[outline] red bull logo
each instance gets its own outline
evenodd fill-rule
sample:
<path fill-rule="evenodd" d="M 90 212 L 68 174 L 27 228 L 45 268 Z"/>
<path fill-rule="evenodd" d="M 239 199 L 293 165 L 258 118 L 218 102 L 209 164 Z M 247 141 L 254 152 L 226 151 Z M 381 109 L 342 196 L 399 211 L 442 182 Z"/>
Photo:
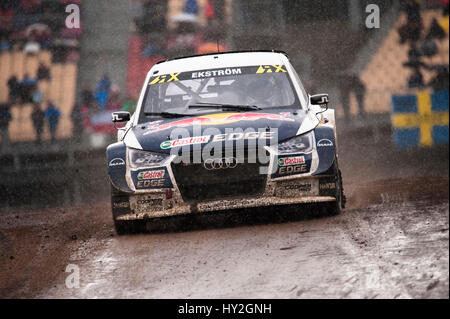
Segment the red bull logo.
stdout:
<path fill-rule="evenodd" d="M 148 131 L 142 135 L 145 135 L 176 127 L 180 128 L 183 127 L 187 127 L 195 125 L 222 125 L 234 123 L 240 121 L 254 121 L 262 119 L 281 121 L 285 121 L 294 122 L 295 120 L 291 118 L 285 113 L 281 114 L 261 113 L 217 113 L 213 114 L 195 117 L 178 120 L 167 123 L 162 124 L 161 125 L 162 121 L 156 121 L 151 124 Z"/>

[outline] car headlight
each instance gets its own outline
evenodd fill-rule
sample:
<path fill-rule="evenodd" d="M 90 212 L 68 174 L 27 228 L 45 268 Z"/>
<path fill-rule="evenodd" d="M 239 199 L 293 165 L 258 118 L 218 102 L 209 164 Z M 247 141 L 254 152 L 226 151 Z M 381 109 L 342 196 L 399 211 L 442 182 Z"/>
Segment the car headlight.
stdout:
<path fill-rule="evenodd" d="M 151 167 L 160 166 L 168 159 L 169 155 L 158 153 L 143 151 L 132 149 L 128 149 L 129 162 L 131 167 L 135 168 L 146 167 Z"/>
<path fill-rule="evenodd" d="M 278 144 L 278 145 L 273 148 L 280 154 L 309 153 L 313 148 L 313 136 L 311 132 L 306 134 L 300 135 Z"/>

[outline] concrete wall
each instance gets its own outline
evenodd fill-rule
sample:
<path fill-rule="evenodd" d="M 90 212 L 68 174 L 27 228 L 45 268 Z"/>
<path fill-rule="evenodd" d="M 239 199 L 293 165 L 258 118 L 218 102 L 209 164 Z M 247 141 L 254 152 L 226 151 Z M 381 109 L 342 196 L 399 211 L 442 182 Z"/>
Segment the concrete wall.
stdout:
<path fill-rule="evenodd" d="M 81 18 L 83 29 L 83 35 L 81 43 L 81 47 L 78 78 L 78 93 L 82 88 L 84 83 L 95 85 L 105 72 L 109 73 L 111 80 L 121 88 L 121 93 L 125 92 L 127 68 L 127 58 L 128 42 L 130 34 L 129 28 L 130 22 L 128 11 L 128 0 L 89 0 L 83 2 L 81 13 Z"/>

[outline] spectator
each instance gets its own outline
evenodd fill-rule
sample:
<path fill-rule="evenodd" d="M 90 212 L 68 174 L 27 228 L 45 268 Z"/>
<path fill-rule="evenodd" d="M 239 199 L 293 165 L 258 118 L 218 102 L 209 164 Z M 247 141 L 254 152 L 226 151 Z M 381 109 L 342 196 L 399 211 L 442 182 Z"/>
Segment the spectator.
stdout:
<path fill-rule="evenodd" d="M 121 109 L 124 111 L 127 111 L 131 113 L 129 114 L 133 114 L 135 110 L 137 102 L 135 98 L 134 100 L 131 96 L 127 96 L 127 98 L 123 101 Z"/>
<path fill-rule="evenodd" d="M 359 112 L 359 117 L 365 118 L 366 113 L 365 111 L 364 100 L 365 96 L 366 88 L 364 84 L 357 75 L 352 74 L 350 75 L 344 75 L 340 80 L 340 89 L 341 99 L 343 107 L 345 117 L 348 121 L 350 118 L 350 108 L 349 110 L 350 102 L 350 93 L 354 92 L 358 104 Z"/>
<path fill-rule="evenodd" d="M 129 14 L 134 21 L 141 19 L 143 16 L 143 5 L 141 1 L 139 0 L 133 0 L 129 2 Z"/>
<path fill-rule="evenodd" d="M 118 86 L 116 85 L 112 85 L 110 94 L 106 105 L 106 109 L 113 111 L 115 111 L 120 110 L 122 103 L 121 99 L 120 98 L 120 90 Z"/>
<path fill-rule="evenodd" d="M 8 39 L 7 35 L 1 34 L 0 35 L 0 54 L 3 51 L 9 51 L 11 49 L 11 45 Z"/>
<path fill-rule="evenodd" d="M 0 127 L 1 143 L 2 149 L 9 146 L 9 124 L 12 118 L 10 111 L 10 107 L 9 104 L 5 103 L 1 103 L 0 106 Z"/>
<path fill-rule="evenodd" d="M 107 106 L 106 105 L 108 98 L 111 85 L 111 82 L 109 78 L 108 74 L 104 74 L 103 78 L 98 82 L 96 90 L 94 94 L 96 100 L 100 108 L 103 109 Z"/>
<path fill-rule="evenodd" d="M 16 104 L 19 100 L 21 97 L 21 85 L 15 75 L 12 75 L 9 79 L 7 83 L 7 84 L 9 88 L 9 100 L 11 104 Z"/>
<path fill-rule="evenodd" d="M 37 32 L 34 30 L 33 30 L 30 35 L 23 49 L 23 51 L 27 54 L 38 54 L 41 48 L 40 43 L 36 40 L 38 37 Z"/>
<path fill-rule="evenodd" d="M 172 56 L 193 55 L 202 42 L 203 44 L 203 39 L 197 31 L 197 27 L 194 23 L 190 22 L 179 22 L 175 30 L 169 38 L 167 43 L 168 53 L 171 57 Z"/>
<path fill-rule="evenodd" d="M 89 85 L 85 84 L 81 93 L 81 103 L 82 105 L 87 107 L 89 110 L 93 108 L 95 100 L 93 95 L 92 90 Z"/>
<path fill-rule="evenodd" d="M 36 143 L 39 144 L 41 143 L 41 138 L 43 130 L 44 121 L 45 115 L 41 108 L 40 104 L 34 104 L 33 109 L 31 116 L 32 121 L 36 134 Z"/>
<path fill-rule="evenodd" d="M 164 55 L 165 51 L 166 43 L 166 39 L 162 33 L 157 32 L 153 32 L 147 35 L 147 44 L 143 51 L 142 52 L 142 56 L 145 57 L 160 56 Z"/>
<path fill-rule="evenodd" d="M 408 52 L 408 59 L 410 62 L 414 62 L 419 61 L 422 54 L 420 50 L 420 49 L 417 48 L 417 44 L 415 43 L 411 43 L 410 46 L 410 48 Z"/>
<path fill-rule="evenodd" d="M 434 40 L 430 38 L 426 38 L 422 44 L 420 50 L 423 56 L 428 57 L 428 58 L 432 57 L 438 53 L 438 47 Z"/>
<path fill-rule="evenodd" d="M 73 132 L 72 130 L 74 140 L 76 143 L 80 143 L 83 131 L 83 121 L 82 106 L 80 105 L 75 105 L 72 111 L 71 116 L 72 121 L 73 125 Z"/>
<path fill-rule="evenodd" d="M 439 23 L 436 18 L 433 18 L 430 28 L 426 36 L 426 39 L 436 39 L 440 40 L 444 39 L 447 35 L 446 33 Z"/>
<path fill-rule="evenodd" d="M 30 77 L 28 73 L 26 73 L 20 85 L 20 89 L 21 101 L 23 103 L 31 103 L 33 102 L 32 97 L 32 93 L 33 93 L 35 89 L 37 84 L 37 80 L 31 77 Z"/>
<path fill-rule="evenodd" d="M 50 69 L 42 62 L 40 62 L 37 72 L 37 77 L 38 81 L 44 81 L 42 80 L 50 81 L 51 78 L 50 73 Z"/>
<path fill-rule="evenodd" d="M 428 68 L 427 64 L 422 61 L 419 59 L 415 60 L 411 60 L 407 62 L 403 63 L 403 66 L 408 67 L 415 69 L 426 68 L 424 69 Z"/>
<path fill-rule="evenodd" d="M 59 122 L 59 117 L 60 119 L 61 114 L 57 107 L 54 105 L 52 101 L 49 101 L 48 104 L 47 108 L 45 112 L 45 116 L 47 119 L 51 138 L 51 142 L 54 143 L 56 139 L 56 133 Z"/>
<path fill-rule="evenodd" d="M 214 20 L 216 16 L 215 12 L 215 8 L 214 4 L 212 0 L 207 0 L 205 8 L 205 16 L 207 20 L 208 24 L 209 25 L 211 21 L 213 21 Z"/>
<path fill-rule="evenodd" d="M 422 20 L 421 14 L 420 11 L 420 4 L 416 1 L 418 0 L 407 0 L 404 5 L 403 9 L 407 15 L 407 21 L 410 22 L 421 22 Z"/>
<path fill-rule="evenodd" d="M 448 65 L 446 66 L 441 66 L 437 68 L 436 69 L 436 75 L 432 78 L 428 84 L 428 86 L 432 87 L 435 92 L 440 91 L 449 90 L 449 69 Z"/>
<path fill-rule="evenodd" d="M 408 0 L 405 4 L 403 9 L 407 15 L 407 21 L 405 25 L 401 26 L 398 30 L 400 38 L 400 43 L 402 44 L 408 41 L 412 42 L 416 42 L 420 39 L 421 33 L 423 29 L 423 23 L 420 12 L 420 4 L 413 0 Z"/>
<path fill-rule="evenodd" d="M 185 13 L 197 15 L 198 13 L 198 7 L 197 0 L 186 0 L 185 5 L 184 4 L 183 10 Z"/>
<path fill-rule="evenodd" d="M 443 17 L 444 16 L 448 16 L 449 14 L 449 0 L 441 0 L 442 10 Z"/>
<path fill-rule="evenodd" d="M 43 94 L 41 90 L 37 87 L 36 87 L 32 95 L 32 100 L 33 104 L 41 104 L 43 100 Z"/>
<path fill-rule="evenodd" d="M 45 30 L 39 37 L 39 42 L 41 49 L 50 49 L 52 46 L 52 40 L 50 30 Z"/>
<path fill-rule="evenodd" d="M 141 34 L 145 35 L 151 30 L 154 32 L 163 32 L 166 26 L 166 22 L 165 15 L 166 17 L 164 6 L 162 1 L 146 1 L 143 6 L 143 14 L 136 18 L 136 23 L 137 27 Z"/>
<path fill-rule="evenodd" d="M 210 28 L 206 29 L 203 35 L 204 41 L 202 44 L 197 47 L 196 53 L 199 54 L 211 53 L 220 52 L 227 52 L 227 47 L 220 43 L 224 41 L 223 37 L 224 31 L 218 20 L 210 21 Z"/>
<path fill-rule="evenodd" d="M 413 73 L 409 76 L 408 81 L 408 87 L 411 88 L 422 88 L 424 87 L 424 83 L 423 76 L 419 68 L 415 68 L 414 70 L 413 68 Z"/>

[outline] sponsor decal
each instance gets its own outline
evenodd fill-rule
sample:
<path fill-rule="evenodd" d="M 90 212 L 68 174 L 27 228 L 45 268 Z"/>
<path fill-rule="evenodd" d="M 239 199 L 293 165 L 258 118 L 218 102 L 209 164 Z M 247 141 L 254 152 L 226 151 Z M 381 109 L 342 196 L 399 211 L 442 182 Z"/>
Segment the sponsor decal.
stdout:
<path fill-rule="evenodd" d="M 312 187 L 312 185 L 310 184 L 296 184 L 292 185 L 289 185 L 285 186 L 285 189 L 288 190 L 297 190 L 303 192 L 307 192 L 311 191 Z"/>
<path fill-rule="evenodd" d="M 159 179 L 164 178 L 165 172 L 165 170 L 156 170 L 152 171 L 143 171 L 138 173 L 137 178 L 138 180 L 142 180 Z"/>
<path fill-rule="evenodd" d="M 161 149 L 166 149 L 183 146 L 208 143 L 211 139 L 212 142 L 236 141 L 240 140 L 261 139 L 271 139 L 275 137 L 275 132 L 248 132 L 246 133 L 235 133 L 225 134 L 211 135 L 196 137 L 165 141 L 160 144 Z"/>
<path fill-rule="evenodd" d="M 168 149 L 176 147 L 183 146 L 198 144 L 208 143 L 210 139 L 210 135 L 206 136 L 192 137 L 187 138 L 172 140 L 162 142 L 160 146 L 162 150 L 163 149 Z"/>
<path fill-rule="evenodd" d="M 232 208 L 241 207 L 248 207 L 255 206 L 255 204 L 257 204 L 259 199 L 254 198 L 256 199 L 243 199 L 235 200 L 217 201 L 213 202 L 199 203 L 197 207 L 198 207 L 199 210 L 209 211 L 207 210 L 216 210 Z"/>
<path fill-rule="evenodd" d="M 300 164 L 304 164 L 305 163 L 305 159 L 304 156 L 300 156 L 296 157 L 293 157 L 279 158 L 278 163 L 279 161 L 279 166 L 288 166 Z"/>
<path fill-rule="evenodd" d="M 112 159 L 109 163 L 109 167 L 121 166 L 125 165 L 125 161 L 121 158 L 116 158 Z"/>
<path fill-rule="evenodd" d="M 164 201 L 160 198 L 156 198 L 152 199 L 150 198 L 146 198 L 148 199 L 143 199 L 137 200 L 137 204 L 142 205 L 162 206 L 163 202 Z"/>
<path fill-rule="evenodd" d="M 203 78 L 215 77 L 222 76 L 241 75 L 242 73 L 242 69 L 240 68 L 228 68 L 224 69 L 212 70 L 204 71 L 192 72 L 192 79 Z"/>
<path fill-rule="evenodd" d="M 141 180 L 137 182 L 136 187 L 138 189 L 140 189 L 152 187 L 163 187 L 164 185 L 164 179 L 155 179 L 151 180 Z"/>
<path fill-rule="evenodd" d="M 302 165 L 284 166 L 280 167 L 278 171 L 278 175 L 299 174 L 306 173 L 308 170 L 308 168 L 306 164 L 300 164 Z"/>
<path fill-rule="evenodd" d="M 156 188 L 154 189 L 165 188 L 169 188 L 173 187 L 170 179 L 168 175 L 169 175 L 166 169 L 158 168 L 160 169 L 144 169 L 137 171 L 131 171 L 131 177 L 135 186 L 136 190 L 143 189 L 149 189 Z"/>
<path fill-rule="evenodd" d="M 336 182 L 334 178 L 335 177 L 329 177 L 327 178 L 321 178 L 319 182 L 319 191 L 320 195 L 325 196 L 335 196 L 336 194 Z"/>
<path fill-rule="evenodd" d="M 332 190 L 336 189 L 336 184 L 333 182 L 329 182 L 327 183 L 320 183 L 319 188 L 320 186 L 320 190 Z"/>
<path fill-rule="evenodd" d="M 222 134 L 214 135 L 212 141 L 213 142 L 233 141 L 237 140 L 241 140 L 262 139 L 271 139 L 275 137 L 275 132 L 248 132 L 246 133 L 238 133 Z"/>
<path fill-rule="evenodd" d="M 259 65 L 253 66 L 234 67 L 215 69 L 210 69 L 196 70 L 184 72 L 180 72 L 162 75 L 156 75 L 150 78 L 148 85 L 153 85 L 165 83 L 176 82 L 185 80 L 198 79 L 217 77 L 232 76 L 238 76 L 246 74 L 254 74 L 277 73 L 288 73 L 284 65 Z"/>
<path fill-rule="evenodd" d="M 161 75 L 154 78 L 149 82 L 149 85 L 159 84 L 162 83 L 175 82 L 179 81 L 178 75 L 179 76 L 181 72 L 177 72 L 179 73 L 173 73 L 166 75 Z"/>
<path fill-rule="evenodd" d="M 113 205 L 114 208 L 129 208 L 130 206 L 128 201 L 124 201 L 122 202 L 114 202 Z"/>
<path fill-rule="evenodd" d="M 283 73 L 287 73 L 287 71 L 284 67 L 284 65 L 261 65 L 256 72 L 256 74 L 267 73 L 277 73 L 281 72 Z"/>
<path fill-rule="evenodd" d="M 254 121 L 264 119 L 268 120 L 281 121 L 285 121 L 294 122 L 295 120 L 284 114 L 258 113 L 218 113 L 201 116 L 188 118 L 180 120 L 177 120 L 162 124 L 162 121 L 156 121 L 151 124 L 147 131 L 142 134 L 147 135 L 164 130 L 176 127 L 180 128 L 183 127 L 187 127 L 195 125 L 222 125 L 229 124 L 241 121 Z"/>
<path fill-rule="evenodd" d="M 333 142 L 331 140 L 327 139 L 322 139 L 318 141 L 317 146 L 320 147 L 331 147 L 333 146 Z"/>

